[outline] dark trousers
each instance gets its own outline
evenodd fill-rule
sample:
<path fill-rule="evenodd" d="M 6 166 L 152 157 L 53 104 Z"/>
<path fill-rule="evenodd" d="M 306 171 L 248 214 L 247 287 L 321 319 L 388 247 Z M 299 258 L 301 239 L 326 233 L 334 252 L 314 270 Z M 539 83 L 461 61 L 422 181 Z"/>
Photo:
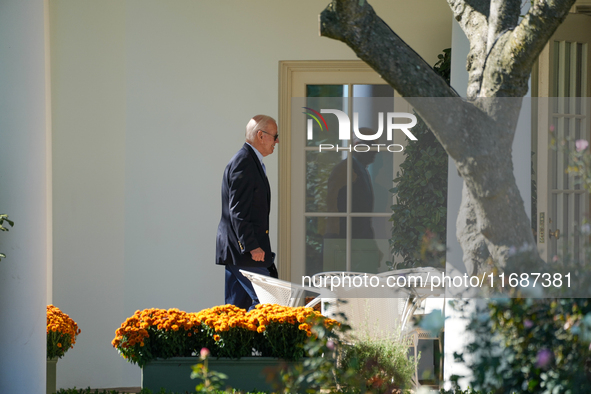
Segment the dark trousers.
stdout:
<path fill-rule="evenodd" d="M 239 272 L 240 269 L 251 272 L 268 276 L 270 276 L 270 272 L 268 268 L 264 267 L 241 267 L 233 265 L 225 265 L 225 304 L 232 304 L 243 309 L 252 310 L 259 302 L 258 298 L 250 280 Z"/>

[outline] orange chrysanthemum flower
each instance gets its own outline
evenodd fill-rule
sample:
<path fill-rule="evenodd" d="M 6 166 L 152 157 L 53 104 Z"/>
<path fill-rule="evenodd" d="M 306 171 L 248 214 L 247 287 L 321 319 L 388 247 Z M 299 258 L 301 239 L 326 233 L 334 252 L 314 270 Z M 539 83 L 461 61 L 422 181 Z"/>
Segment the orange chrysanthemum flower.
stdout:
<path fill-rule="evenodd" d="M 69 348 L 72 348 L 76 341 L 76 337 L 80 334 L 81 331 L 76 323 L 68 315 L 64 313 L 58 308 L 52 305 L 47 305 L 47 354 L 48 358 L 62 357 Z"/>

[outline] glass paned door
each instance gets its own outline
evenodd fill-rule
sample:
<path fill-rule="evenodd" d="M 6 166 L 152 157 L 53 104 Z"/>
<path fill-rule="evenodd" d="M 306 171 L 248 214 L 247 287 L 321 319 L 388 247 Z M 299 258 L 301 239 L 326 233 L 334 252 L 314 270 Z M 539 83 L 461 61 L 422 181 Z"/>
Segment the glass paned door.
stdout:
<path fill-rule="evenodd" d="M 568 166 L 568 156 L 559 143 L 563 140 L 567 140 L 569 149 L 574 151 L 576 139 L 590 139 L 590 103 L 588 98 L 590 91 L 590 60 L 589 45 L 591 41 L 591 29 L 588 16 L 572 14 L 556 32 L 540 57 L 540 96 L 538 106 L 539 119 L 538 158 L 538 221 L 537 242 L 543 258 L 548 261 L 558 254 L 581 258 L 582 245 L 589 240 L 579 232 L 584 219 L 589 219 L 589 195 L 581 186 L 577 179 L 565 172 Z M 558 149 L 552 149 L 549 142 L 553 139 L 558 142 Z"/>
<path fill-rule="evenodd" d="M 379 136 L 375 135 L 387 112 L 411 112 L 408 105 L 374 71 L 361 61 L 296 61 L 280 63 L 280 122 L 284 138 L 280 147 L 280 225 L 278 263 L 281 278 L 297 283 L 301 281 L 303 275 L 332 270 L 350 270 L 376 272 L 388 269 L 385 262 L 390 260 L 389 242 L 392 226 L 390 219 L 393 199 L 391 190 L 397 169 L 404 159 L 403 154 L 392 150 L 400 151 L 406 143 L 404 133 L 395 133 L 393 140 L 388 140 L 386 130 Z M 349 122 L 343 129 L 335 110 Z M 332 109 L 332 113 L 322 112 L 323 109 Z"/>
<path fill-rule="evenodd" d="M 306 210 L 304 214 L 306 226 L 305 240 L 306 244 L 305 275 L 325 271 L 350 271 L 376 273 L 387 269 L 385 262 L 389 259 L 390 209 L 392 202 L 391 190 L 393 177 L 393 153 L 384 150 L 386 133 L 369 143 L 355 135 L 354 128 L 364 135 L 375 135 L 385 114 L 394 110 L 394 91 L 389 85 L 349 84 L 339 86 L 308 84 L 306 88 L 306 108 L 321 110 L 327 108 L 340 110 L 352 120 L 351 129 L 347 130 L 347 139 L 343 139 L 338 124 L 328 125 L 328 133 L 322 133 L 322 122 L 313 123 L 313 139 L 307 141 L 305 150 L 306 162 Z M 325 116 L 335 122 L 336 116 Z M 319 151 L 320 144 L 326 148 Z"/>

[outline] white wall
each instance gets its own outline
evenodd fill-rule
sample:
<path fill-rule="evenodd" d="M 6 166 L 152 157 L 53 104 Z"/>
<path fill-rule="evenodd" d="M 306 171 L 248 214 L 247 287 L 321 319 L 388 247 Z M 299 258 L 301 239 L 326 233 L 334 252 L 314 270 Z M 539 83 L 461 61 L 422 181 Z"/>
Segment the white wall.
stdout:
<path fill-rule="evenodd" d="M 54 239 L 53 303 L 77 322 L 82 332 L 76 344 L 57 365 L 57 387 L 100 387 L 105 382 L 125 382 L 132 375 L 138 380 L 138 369 L 124 362 L 110 345 L 115 330 L 131 312 L 125 308 L 125 277 L 127 269 L 124 259 L 125 227 L 124 207 L 125 193 L 126 66 L 125 61 L 125 3 L 115 0 L 97 2 L 52 1 L 50 10 L 52 66 L 53 144 Z"/>
<path fill-rule="evenodd" d="M 15 223 L 14 228 L 0 234 L 0 251 L 8 255 L 0 263 L 0 393 L 23 393 L 40 394 L 45 392 L 46 366 L 46 333 L 47 267 L 50 263 L 48 252 L 50 232 L 50 210 L 47 204 L 49 190 L 49 130 L 47 120 L 45 30 L 44 1 L 5 0 L 0 2 L 0 108 L 0 213 L 6 213 Z"/>
<path fill-rule="evenodd" d="M 82 332 L 76 345 L 58 364 L 58 387 L 94 387 L 139 386 L 141 369 L 126 363 L 110 345 L 115 329 L 137 309 L 156 307 L 195 311 L 223 303 L 223 268 L 214 265 L 216 231 L 220 215 L 220 187 L 223 168 L 243 143 L 244 128 L 249 118 L 259 112 L 278 117 L 278 62 L 284 60 L 356 59 L 346 44 L 318 36 L 318 15 L 328 3 L 311 0 L 283 1 L 272 0 L 211 2 L 191 0 L 92 0 L 51 0 L 51 12 L 54 189 L 54 264 L 53 301 L 79 323 Z M 450 10 L 439 0 L 408 1 L 376 0 L 371 2 L 378 13 L 410 44 L 432 64 L 451 41 Z M 264 159 L 272 188 L 271 239 L 276 250 L 277 233 L 278 168 L 276 154 Z"/>

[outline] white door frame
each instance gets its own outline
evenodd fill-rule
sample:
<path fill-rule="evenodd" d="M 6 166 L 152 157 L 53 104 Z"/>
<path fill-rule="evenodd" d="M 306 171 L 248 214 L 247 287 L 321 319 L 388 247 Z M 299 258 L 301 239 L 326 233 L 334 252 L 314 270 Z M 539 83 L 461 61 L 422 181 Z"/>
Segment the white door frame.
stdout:
<path fill-rule="evenodd" d="M 296 211 L 304 213 L 304 197 L 300 198 L 293 193 L 302 191 L 294 189 L 293 185 L 303 185 L 305 181 L 305 159 L 293 153 L 296 146 L 292 142 L 294 135 L 291 129 L 292 125 L 291 106 L 292 98 L 301 97 L 306 97 L 306 84 L 387 84 L 380 76 L 364 62 L 357 60 L 345 60 L 341 61 L 281 61 L 279 67 L 279 127 L 282 137 L 282 142 L 279 146 L 279 206 L 278 269 L 281 279 L 300 281 L 304 271 L 305 251 L 305 244 L 293 245 L 292 240 L 295 231 L 301 232 L 305 231 L 303 223 L 292 217 L 292 207 L 296 204 L 302 205 Z M 305 130 L 303 122 L 301 130 Z"/>

